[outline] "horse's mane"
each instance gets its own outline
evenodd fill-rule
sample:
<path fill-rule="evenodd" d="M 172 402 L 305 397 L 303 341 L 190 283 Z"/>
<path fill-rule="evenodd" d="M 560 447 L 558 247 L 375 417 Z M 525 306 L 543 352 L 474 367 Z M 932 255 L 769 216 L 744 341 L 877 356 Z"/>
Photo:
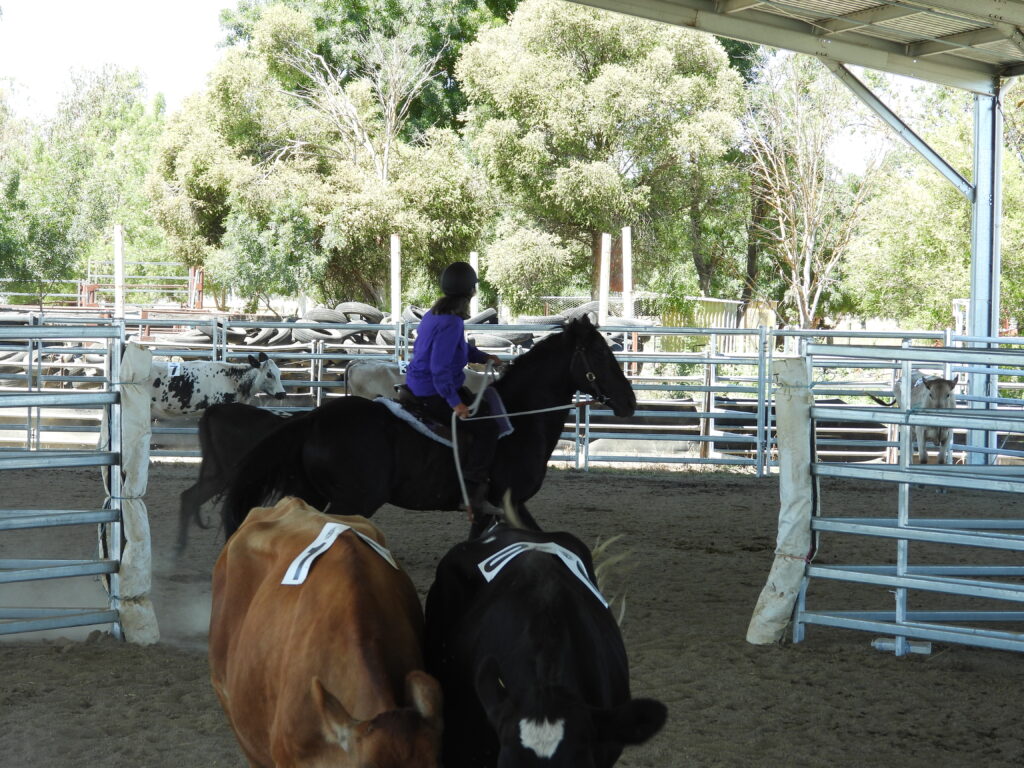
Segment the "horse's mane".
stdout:
<path fill-rule="evenodd" d="M 564 330 L 549 335 L 535 344 L 531 349 L 513 360 L 496 384 L 500 385 L 499 392 L 508 387 L 515 387 L 520 385 L 523 379 L 536 376 L 537 369 L 548 369 L 553 361 L 564 355 L 568 330 Z"/>

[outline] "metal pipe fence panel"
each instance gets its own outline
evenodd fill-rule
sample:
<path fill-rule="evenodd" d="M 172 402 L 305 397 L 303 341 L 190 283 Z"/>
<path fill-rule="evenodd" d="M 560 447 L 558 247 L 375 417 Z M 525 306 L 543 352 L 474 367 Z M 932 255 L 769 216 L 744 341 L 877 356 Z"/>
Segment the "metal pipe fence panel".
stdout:
<path fill-rule="evenodd" d="M 1 430 L 6 436 L 0 448 L 0 470 L 38 470 L 41 486 L 45 484 L 44 472 L 63 467 L 98 467 L 120 477 L 119 445 L 99 446 L 99 421 L 103 415 L 116 425 L 120 401 L 113 389 L 123 332 L 118 325 L 89 319 L 89 324 L 73 325 L 62 321 L 48 326 L 39 318 L 30 318 L 24 326 L 0 326 L 0 410 Z M 116 606 L 117 557 L 97 556 L 78 560 L 7 557 L 0 558 L 0 584 L 39 582 L 80 577 L 103 577 L 111 587 L 104 607 L 68 607 L 60 608 L 0 606 L 0 635 L 91 625 L 110 625 L 117 635 L 120 621 Z M 114 501 L 104 509 L 0 509 L 0 551 L 8 553 L 3 534 L 24 529 L 64 526 L 98 527 L 102 535 L 120 537 L 120 508 L 115 487 Z M 85 354 L 97 356 L 91 364 L 99 369 L 95 376 L 83 376 L 63 370 Z M 50 441 L 50 434 L 73 430 L 74 444 Z M 95 389 L 74 391 L 74 385 L 87 381 Z M 63 590 L 56 587 L 46 592 L 60 600 Z M 98 481 L 97 494 L 102 499 L 106 494 Z M 72 422 L 60 428 L 62 418 Z M 11 598 L 11 587 L 3 593 Z"/>
<path fill-rule="evenodd" d="M 1024 377 L 1024 355 L 999 339 L 987 339 L 988 348 L 912 346 L 852 346 L 841 349 L 807 340 L 803 345 L 814 392 L 832 372 L 843 369 L 890 369 L 896 375 L 891 395 L 901 386 L 900 401 L 911 407 L 880 407 L 875 404 L 813 405 L 809 414 L 820 437 L 823 423 L 838 424 L 882 425 L 894 433 L 884 442 L 889 450 L 884 461 L 857 463 L 846 460 L 811 465 L 816 477 L 854 478 L 894 484 L 897 490 L 897 517 L 816 517 L 810 527 L 817 535 L 871 537 L 879 540 L 879 555 L 889 563 L 809 564 L 794 618 L 794 640 L 803 640 L 806 625 L 825 625 L 885 634 L 893 638 L 875 646 L 902 655 L 922 647 L 911 647 L 910 639 L 967 644 L 1024 651 L 1023 634 L 989 627 L 953 626 L 947 622 L 1020 622 L 1024 613 L 1017 611 L 984 610 L 923 613 L 910 605 L 921 593 L 940 594 L 968 600 L 987 599 L 1024 602 L 1024 567 L 991 562 L 992 551 L 1024 552 L 1024 503 L 1020 518 L 990 519 L 980 509 L 976 515 L 942 520 L 912 515 L 910 487 L 1024 493 L 1024 469 L 1021 451 L 1008 446 L 1024 443 L 1024 403 L 1011 397 L 997 397 L 998 386 L 991 387 L 993 397 L 955 397 L 967 407 L 945 408 L 917 407 L 910 399 L 911 384 L 919 385 L 926 406 L 925 375 L 954 376 L 962 387 L 966 376 L 984 376 L 995 382 L 995 376 Z M 808 606 L 816 597 L 814 584 L 841 581 L 880 588 L 894 595 L 894 610 L 877 614 Z M 945 429 L 957 440 L 948 460 L 962 463 L 917 463 L 911 450 L 914 433 L 927 442 L 917 450 L 928 459 L 928 442 L 943 440 Z M 956 565 L 926 565 L 912 562 L 911 541 L 949 552 Z M 892 556 L 882 542 L 896 547 L 895 565 Z"/>

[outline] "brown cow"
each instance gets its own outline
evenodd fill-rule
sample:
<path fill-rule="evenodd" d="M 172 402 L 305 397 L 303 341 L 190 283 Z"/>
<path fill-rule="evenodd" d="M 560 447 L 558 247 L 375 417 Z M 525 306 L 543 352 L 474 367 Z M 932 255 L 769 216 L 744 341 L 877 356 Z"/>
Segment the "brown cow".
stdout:
<path fill-rule="evenodd" d="M 411 579 L 356 533 L 384 545 L 383 535 L 366 518 L 324 515 L 295 497 L 286 497 L 273 508 L 254 508 L 238 531 L 229 539 L 215 566 L 209 644 L 212 683 L 244 753 L 253 766 L 359 768 L 436 768 L 441 736 L 441 694 L 439 684 L 422 670 L 422 609 Z M 285 585 L 281 581 L 324 529 L 325 523 L 342 523 L 350 527 L 321 551 L 301 585 Z"/>

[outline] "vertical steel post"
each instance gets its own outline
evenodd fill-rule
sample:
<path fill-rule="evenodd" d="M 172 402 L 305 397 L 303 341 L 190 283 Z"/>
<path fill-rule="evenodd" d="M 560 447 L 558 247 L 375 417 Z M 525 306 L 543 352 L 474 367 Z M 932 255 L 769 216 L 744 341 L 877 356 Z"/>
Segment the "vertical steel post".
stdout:
<path fill-rule="evenodd" d="M 115 464 L 107 467 L 111 508 L 118 512 L 117 520 L 106 524 L 107 550 L 108 557 L 118 563 L 118 568 L 108 577 L 109 607 L 120 612 L 121 589 L 120 584 L 120 563 L 122 556 L 122 443 L 121 393 L 122 389 L 120 368 L 125 334 L 123 319 L 114 318 L 120 329 L 120 338 L 108 339 L 107 371 L 109 376 L 108 385 L 109 390 L 119 393 L 116 402 L 108 406 L 108 450 L 118 456 Z M 112 628 L 112 635 L 118 639 L 123 639 L 120 620 Z"/>
<path fill-rule="evenodd" d="M 998 86 L 993 95 L 974 95 L 974 171 L 975 193 L 972 208 L 971 247 L 971 300 L 968 319 L 968 335 L 976 337 L 997 337 L 999 316 L 1001 184 L 1001 157 L 1003 129 Z M 972 373 L 969 378 L 968 394 L 977 397 L 991 396 L 995 377 L 990 374 Z M 967 437 L 968 447 L 994 447 L 994 435 L 981 430 L 969 430 Z M 966 458 L 971 465 L 988 463 L 988 454 L 969 451 Z M 988 402 L 971 400 L 971 408 L 988 408 Z"/>
<path fill-rule="evenodd" d="M 764 476 L 766 471 L 766 431 L 768 405 L 766 396 L 767 360 L 767 327 L 761 324 L 758 328 L 758 365 L 757 398 L 756 456 L 756 462 L 757 470 L 756 475 L 759 479 Z"/>

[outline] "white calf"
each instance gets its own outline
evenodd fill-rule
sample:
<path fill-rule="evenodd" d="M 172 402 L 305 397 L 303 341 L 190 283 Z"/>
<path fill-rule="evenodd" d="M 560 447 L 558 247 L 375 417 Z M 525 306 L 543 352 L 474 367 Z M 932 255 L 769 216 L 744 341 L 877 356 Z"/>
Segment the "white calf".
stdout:
<path fill-rule="evenodd" d="M 154 362 L 152 366 L 151 384 L 151 414 L 156 417 L 180 416 L 197 412 L 214 404 L 235 402 L 252 404 L 257 394 L 264 393 L 279 399 L 285 397 L 279 367 L 261 351 L 258 358 L 250 355 L 247 363 L 239 364 L 211 361 L 188 362 L 182 363 Z"/>
<path fill-rule="evenodd" d="M 915 369 L 912 373 L 910 403 L 910 410 L 931 409 L 952 409 L 956 407 L 953 391 L 958 381 L 958 375 L 952 381 L 936 376 L 926 376 Z M 949 427 L 932 427 L 914 426 L 913 431 L 913 442 L 917 445 L 918 463 L 928 464 L 927 442 L 933 442 L 938 448 L 938 463 L 952 464 L 952 451 L 953 429 Z M 895 388 L 897 406 L 902 408 L 902 384 L 898 382 Z"/>
<path fill-rule="evenodd" d="M 379 360 L 366 359 L 350 361 L 345 372 L 347 393 L 369 399 L 380 397 L 392 398 L 396 397 L 396 387 L 405 383 L 404 367 L 397 363 Z M 489 376 L 466 367 L 465 371 L 466 379 L 465 384 L 475 394 L 488 383 Z"/>

